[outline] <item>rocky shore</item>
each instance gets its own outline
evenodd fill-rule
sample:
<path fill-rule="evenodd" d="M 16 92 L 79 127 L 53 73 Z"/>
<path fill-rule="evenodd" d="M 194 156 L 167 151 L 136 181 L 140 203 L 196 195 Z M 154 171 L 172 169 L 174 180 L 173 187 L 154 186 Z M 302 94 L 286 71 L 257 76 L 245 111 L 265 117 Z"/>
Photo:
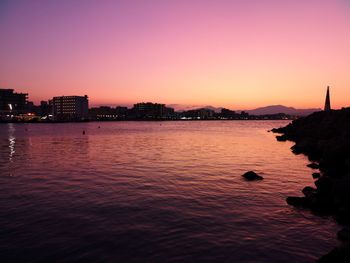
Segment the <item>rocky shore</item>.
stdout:
<path fill-rule="evenodd" d="M 294 154 L 305 154 L 311 162 L 308 166 L 316 171 L 311 175 L 315 180 L 315 186 L 307 186 L 302 189 L 303 196 L 297 197 L 287 197 L 287 203 L 294 206 L 307 208 L 320 215 L 328 215 L 333 216 L 344 228 L 337 234 L 341 244 L 330 252 L 319 259 L 317 262 L 350 262 L 350 220 L 350 108 L 344 108 L 340 110 L 336 110 L 317 112 L 306 117 L 295 120 L 285 127 L 274 129 L 271 131 L 281 134 L 276 137 L 278 141 L 284 141 L 289 140 L 296 143 L 291 149 Z"/>

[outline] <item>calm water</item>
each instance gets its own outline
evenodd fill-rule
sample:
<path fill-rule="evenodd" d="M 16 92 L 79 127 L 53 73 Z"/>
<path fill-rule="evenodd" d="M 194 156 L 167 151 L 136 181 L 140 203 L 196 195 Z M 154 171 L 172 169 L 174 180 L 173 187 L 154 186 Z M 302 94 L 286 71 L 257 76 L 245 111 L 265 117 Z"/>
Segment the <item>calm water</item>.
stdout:
<path fill-rule="evenodd" d="M 306 157 L 293 155 L 290 151 L 291 142 L 280 143 L 266 130 L 286 125 L 283 121 L 201 121 L 195 122 L 129 122 L 53 124 L 0 124 L 0 262 L 47 262 L 51 261 L 138 262 L 311 262 L 328 251 L 336 245 L 335 234 L 338 227 L 331 219 L 315 216 L 307 211 L 292 208 L 284 202 L 287 195 L 299 195 L 303 186 L 312 185 L 311 170 L 304 165 L 308 164 Z M 258 182 L 245 182 L 240 175 L 249 170 L 254 170 L 264 176 L 265 180 Z"/>

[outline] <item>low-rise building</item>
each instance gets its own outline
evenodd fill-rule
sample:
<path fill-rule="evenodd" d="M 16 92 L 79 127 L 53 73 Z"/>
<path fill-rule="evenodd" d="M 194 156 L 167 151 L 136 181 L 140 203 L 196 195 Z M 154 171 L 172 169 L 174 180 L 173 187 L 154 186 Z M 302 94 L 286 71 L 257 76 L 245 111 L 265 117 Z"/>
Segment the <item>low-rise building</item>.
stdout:
<path fill-rule="evenodd" d="M 181 113 L 182 118 L 193 119 L 213 119 L 215 114 L 215 113 L 213 110 L 205 108 L 199 108 L 201 109 L 197 109 L 185 111 Z"/>
<path fill-rule="evenodd" d="M 161 104 L 148 102 L 146 103 L 140 103 L 134 104 L 133 110 L 136 118 L 139 119 L 159 119 L 163 118 L 164 114 L 164 112 L 165 104 Z"/>
<path fill-rule="evenodd" d="M 101 106 L 99 107 L 90 108 L 89 111 L 89 116 L 91 120 L 115 120 L 119 117 L 118 116 L 116 112 L 116 109 L 108 106 Z"/>
<path fill-rule="evenodd" d="M 134 104 L 134 107 L 130 110 L 128 115 L 129 118 L 144 119 L 172 119 L 176 117 L 175 112 L 173 108 L 167 107 L 163 104 L 147 102 L 148 103 L 140 103 Z"/>

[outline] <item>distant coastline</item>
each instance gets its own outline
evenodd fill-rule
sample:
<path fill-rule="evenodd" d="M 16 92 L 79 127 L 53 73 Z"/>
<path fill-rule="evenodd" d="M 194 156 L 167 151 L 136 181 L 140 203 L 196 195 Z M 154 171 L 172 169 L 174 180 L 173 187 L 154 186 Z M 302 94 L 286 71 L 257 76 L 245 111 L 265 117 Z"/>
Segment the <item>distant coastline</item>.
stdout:
<path fill-rule="evenodd" d="M 135 121 L 186 120 L 292 120 L 302 116 L 308 115 L 322 109 L 298 109 L 281 105 L 272 105 L 251 110 L 233 110 L 220 107 L 206 106 L 197 108 L 193 108 L 180 111 L 163 103 L 143 102 L 136 103 L 130 108 L 122 106 L 113 107 L 109 106 L 89 107 L 89 98 L 87 95 L 81 96 L 57 96 L 47 101 L 41 101 L 39 105 L 34 105 L 34 103 L 28 100 L 28 93 L 16 93 L 13 89 L 0 89 L 0 122 L 16 122 L 33 123 L 40 122 L 47 123 L 60 122 L 105 121 Z"/>
<path fill-rule="evenodd" d="M 222 119 L 217 118 L 207 119 L 150 119 L 152 118 L 146 119 L 126 119 L 104 120 L 81 120 L 59 121 L 39 121 L 27 120 L 29 121 L 23 120 L 10 120 L 6 121 L 4 120 L 0 120 L 0 124 L 12 123 L 16 123 L 41 124 L 47 124 L 70 123 L 79 123 L 102 122 L 107 122 L 105 123 L 112 122 L 182 122 L 180 121 L 188 122 L 211 121 L 282 121 L 280 120 L 291 121 L 298 118 L 294 116 L 289 116 L 282 118 L 251 116 L 251 118 Z"/>

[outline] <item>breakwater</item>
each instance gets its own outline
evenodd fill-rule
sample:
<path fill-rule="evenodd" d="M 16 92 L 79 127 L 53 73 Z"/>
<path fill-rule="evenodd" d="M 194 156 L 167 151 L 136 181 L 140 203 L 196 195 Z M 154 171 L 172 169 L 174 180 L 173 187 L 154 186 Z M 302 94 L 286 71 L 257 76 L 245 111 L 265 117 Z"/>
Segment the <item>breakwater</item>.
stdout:
<path fill-rule="evenodd" d="M 336 110 L 317 112 L 306 117 L 295 120 L 291 123 L 284 127 L 272 130 L 273 132 L 278 133 L 277 140 L 282 141 L 290 140 L 296 143 L 291 148 L 293 153 L 298 154 L 304 154 L 309 158 L 310 162 L 309 167 L 320 170 L 312 174 L 315 179 L 315 186 L 307 186 L 302 189 L 303 196 L 289 196 L 286 200 L 288 204 L 298 207 L 302 207 L 310 209 L 316 214 L 333 216 L 343 227 L 338 233 L 338 239 L 342 243 L 317 261 L 322 262 L 350 262 L 350 233 L 349 229 L 350 221 L 350 108 L 344 108 L 340 110 Z"/>

